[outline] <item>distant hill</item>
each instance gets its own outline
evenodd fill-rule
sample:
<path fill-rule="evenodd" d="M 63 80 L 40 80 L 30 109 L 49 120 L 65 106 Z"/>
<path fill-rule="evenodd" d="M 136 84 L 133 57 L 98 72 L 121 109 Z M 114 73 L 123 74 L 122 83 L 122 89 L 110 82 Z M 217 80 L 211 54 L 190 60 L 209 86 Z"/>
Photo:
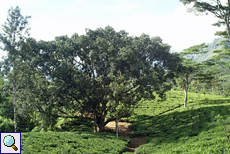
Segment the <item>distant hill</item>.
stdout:
<path fill-rule="evenodd" d="M 198 55 L 194 57 L 194 61 L 198 62 L 202 62 L 208 60 L 216 54 L 212 52 L 214 49 L 223 49 L 223 46 L 217 46 L 218 42 L 219 44 L 222 39 L 223 41 L 223 38 L 221 37 L 219 38 L 214 39 L 212 43 L 207 44 L 208 46 L 206 50 L 208 51 L 207 53 Z"/>
<path fill-rule="evenodd" d="M 219 83 L 218 83 L 222 90 L 225 91 L 228 96 L 230 95 L 229 93 L 230 87 L 230 70 L 229 66 L 228 66 L 224 64 L 216 64 L 215 66 L 211 66 L 207 69 L 205 70 L 211 70 L 213 71 L 213 75 L 218 76 Z M 216 54 L 212 52 L 214 51 L 212 50 L 219 49 L 224 49 L 224 45 L 217 45 L 225 38 L 221 37 L 220 38 L 214 39 L 212 43 L 206 45 L 208 45 L 208 46 L 206 50 L 208 52 L 204 54 L 200 54 L 195 57 L 194 58 L 193 60 L 199 63 L 203 62 L 204 61 L 208 60 L 214 56 Z M 227 59 L 223 58 L 219 60 L 226 63 L 226 60 Z M 229 46 L 230 48 L 230 44 L 226 44 Z"/>

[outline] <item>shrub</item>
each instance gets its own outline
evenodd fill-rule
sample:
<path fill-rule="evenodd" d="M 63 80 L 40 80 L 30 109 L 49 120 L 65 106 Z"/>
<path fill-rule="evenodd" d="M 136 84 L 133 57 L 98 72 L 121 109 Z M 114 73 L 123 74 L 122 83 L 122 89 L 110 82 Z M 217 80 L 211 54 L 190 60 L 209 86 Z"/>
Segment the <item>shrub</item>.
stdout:
<path fill-rule="evenodd" d="M 10 119 L 7 119 L 1 116 L 0 117 L 0 132 L 13 132 L 14 130 L 14 121 Z"/>

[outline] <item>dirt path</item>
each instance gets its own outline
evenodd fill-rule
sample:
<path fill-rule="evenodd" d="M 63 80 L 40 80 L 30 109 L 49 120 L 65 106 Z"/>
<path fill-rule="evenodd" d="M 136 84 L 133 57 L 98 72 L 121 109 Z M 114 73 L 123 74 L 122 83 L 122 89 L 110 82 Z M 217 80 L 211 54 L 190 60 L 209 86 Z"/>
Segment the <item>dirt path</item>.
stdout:
<path fill-rule="evenodd" d="M 119 135 L 130 138 L 131 141 L 129 142 L 128 147 L 128 148 L 130 152 L 134 152 L 135 153 L 139 146 L 143 144 L 146 144 L 146 138 L 147 138 L 146 136 L 142 136 L 133 138 L 130 137 L 130 133 L 133 131 L 128 127 L 132 124 L 131 123 L 123 122 L 119 122 L 118 125 L 119 125 L 119 129 L 120 133 Z M 108 130 L 112 130 L 114 133 L 116 130 L 116 128 L 115 121 L 113 121 L 109 123 L 104 127 Z"/>

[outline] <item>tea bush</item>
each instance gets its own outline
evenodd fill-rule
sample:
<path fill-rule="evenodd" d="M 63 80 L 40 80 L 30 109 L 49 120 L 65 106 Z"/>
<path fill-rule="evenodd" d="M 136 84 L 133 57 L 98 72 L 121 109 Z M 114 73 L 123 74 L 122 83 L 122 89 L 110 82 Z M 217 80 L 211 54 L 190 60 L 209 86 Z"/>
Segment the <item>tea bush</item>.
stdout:
<path fill-rule="evenodd" d="M 31 132 L 26 139 L 27 140 L 22 141 L 22 153 L 27 154 L 31 153 L 42 154 L 46 153 L 47 154 L 54 154 L 54 153 L 58 154 L 71 153 L 80 154 L 84 153 L 91 154 L 103 154 L 101 153 L 116 154 L 121 153 L 126 151 L 129 140 L 125 138 L 121 138 L 117 141 L 114 135 L 109 134 L 105 133 L 96 134 L 87 132 L 53 132 L 49 131 L 51 132 Z"/>

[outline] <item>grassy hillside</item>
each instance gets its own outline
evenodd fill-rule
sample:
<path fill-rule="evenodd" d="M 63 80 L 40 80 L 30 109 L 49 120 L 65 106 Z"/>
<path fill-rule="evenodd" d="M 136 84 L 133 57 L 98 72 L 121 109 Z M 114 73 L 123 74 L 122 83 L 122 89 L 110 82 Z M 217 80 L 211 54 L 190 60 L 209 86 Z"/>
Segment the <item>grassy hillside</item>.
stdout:
<path fill-rule="evenodd" d="M 146 154 L 154 153 L 155 154 L 160 153 L 164 154 L 169 153 L 214 153 L 218 154 L 223 153 L 230 153 L 230 147 L 226 138 L 223 125 L 224 123 L 228 128 L 230 125 L 230 99 L 220 97 L 220 96 L 189 93 L 189 98 L 188 105 L 184 110 L 183 103 L 183 92 L 170 91 L 167 95 L 167 99 L 162 102 L 159 98 L 153 101 L 141 101 L 135 110 L 136 115 L 130 118 L 129 121 L 133 122 L 132 128 L 134 131 L 132 135 L 135 136 L 148 136 L 148 143 L 140 147 L 137 152 L 139 154 L 143 153 L 143 146 L 144 146 Z"/>

